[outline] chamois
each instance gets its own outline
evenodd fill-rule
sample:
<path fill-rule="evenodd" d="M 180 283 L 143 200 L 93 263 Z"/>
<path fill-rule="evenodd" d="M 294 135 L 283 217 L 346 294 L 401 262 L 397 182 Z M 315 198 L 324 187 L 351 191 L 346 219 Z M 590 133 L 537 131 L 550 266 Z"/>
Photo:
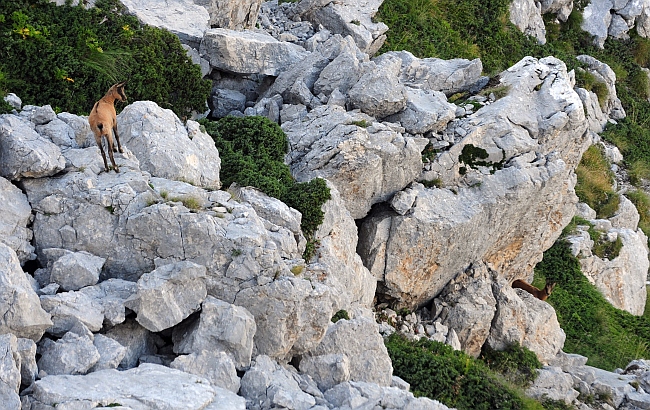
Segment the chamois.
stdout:
<path fill-rule="evenodd" d="M 95 103 L 88 119 L 91 128 L 95 136 L 96 142 L 100 149 L 104 163 L 106 172 L 109 172 L 106 156 L 102 143 L 102 136 L 106 139 L 110 160 L 115 171 L 119 173 L 119 169 L 115 162 L 113 154 L 114 149 L 112 134 L 114 134 L 119 152 L 123 154 L 123 150 L 121 146 L 117 129 L 116 113 L 114 105 L 115 100 L 123 102 L 127 100 L 124 90 L 125 81 L 112 85 L 108 91 L 99 101 Z"/>
<path fill-rule="evenodd" d="M 533 286 L 522 280 L 518 279 L 513 282 L 512 285 L 513 288 L 519 288 L 524 290 L 541 300 L 544 301 L 549 297 L 553 290 L 557 283 L 551 283 L 553 284 L 546 283 L 545 287 L 541 290 L 534 286 Z"/>

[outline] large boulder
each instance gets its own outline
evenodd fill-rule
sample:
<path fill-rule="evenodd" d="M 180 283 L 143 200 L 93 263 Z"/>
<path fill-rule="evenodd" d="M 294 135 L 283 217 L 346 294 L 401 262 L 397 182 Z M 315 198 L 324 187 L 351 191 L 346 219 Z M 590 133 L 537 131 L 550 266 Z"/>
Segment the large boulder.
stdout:
<path fill-rule="evenodd" d="M 607 95 L 605 101 L 600 102 L 603 112 L 605 113 L 614 120 L 619 120 L 625 118 L 626 114 L 619 99 L 618 99 L 616 91 L 616 75 L 612 69 L 606 64 L 601 62 L 593 57 L 586 55 L 582 55 L 575 57 L 586 66 L 586 70 L 594 76 L 597 81 L 604 83 L 607 87 Z"/>
<path fill-rule="evenodd" d="M 118 403 L 123 407 L 136 409 L 145 408 L 155 410 L 178 409 L 197 410 L 214 408 L 221 410 L 229 409 L 244 410 L 244 400 L 233 393 L 210 385 L 206 379 L 163 366 L 152 364 L 144 364 L 137 368 L 125 371 L 119 371 L 111 369 L 94 372 L 87 375 L 68 375 L 48 376 L 36 382 L 33 387 L 31 396 L 27 399 L 31 404 L 31 408 L 60 407 L 74 406 L 83 403 L 91 408 L 109 406 Z"/>
<path fill-rule="evenodd" d="M 306 181 L 316 177 L 326 178 L 336 186 L 353 218 L 358 219 L 365 216 L 373 204 L 389 199 L 394 193 L 404 188 L 420 174 L 422 167 L 421 153 L 428 141 L 422 138 L 405 137 L 387 125 L 375 122 L 372 118 L 360 113 L 346 112 L 344 108 L 339 106 L 322 106 L 313 110 L 303 118 L 283 123 L 282 128 L 289 140 L 290 148 L 289 158 L 293 175 L 300 181 Z"/>
<path fill-rule="evenodd" d="M 492 285 L 497 304 L 495 315 L 487 342 L 493 350 L 503 350 L 511 345 L 518 344 L 529 349 L 535 353 L 540 361 L 545 364 L 553 359 L 563 347 L 566 336 L 564 332 L 560 327 L 555 311 L 551 305 L 536 298 L 529 293 L 520 289 L 515 290 L 505 281 L 497 281 Z"/>
<path fill-rule="evenodd" d="M 536 38 L 540 44 L 546 44 L 546 29 L 541 14 L 541 7 L 537 7 L 539 3 L 532 0 L 515 0 L 510 3 L 509 12 L 510 22 L 525 34 Z"/>
<path fill-rule="evenodd" d="M 207 295 L 207 290 L 205 281 L 206 275 L 206 267 L 187 261 L 165 265 L 140 277 L 138 281 L 136 293 L 125 301 L 125 306 L 138 314 L 136 320 L 147 329 L 153 332 L 158 332 L 171 327 L 179 323 L 199 308 L 201 304 Z"/>
<path fill-rule="evenodd" d="M 17 255 L 13 250 L 0 242 L 0 334 L 11 333 L 21 338 L 29 338 L 37 342 L 52 324 L 49 314 L 42 308 L 38 297 L 21 268 Z"/>
<path fill-rule="evenodd" d="M 202 6 L 206 9 L 209 15 L 209 26 L 236 30 L 253 29 L 256 23 L 262 0 L 248 0 L 235 2 L 219 0 L 192 0 L 196 4 Z"/>
<path fill-rule="evenodd" d="M 437 295 L 450 279 L 476 261 L 485 261 L 496 271 L 511 279 L 531 276 L 534 265 L 541 260 L 543 251 L 553 244 L 574 214 L 577 201 L 574 191 L 575 179 L 573 172 L 589 142 L 584 111 L 579 96 L 575 93 L 564 63 L 554 58 L 537 59 L 527 58 L 501 74 L 502 85 L 509 88 L 509 94 L 461 121 L 459 127 L 466 130 L 465 137 L 430 163 L 431 171 L 423 173 L 421 179 L 438 181 L 444 188 L 426 188 L 418 183 L 411 186 L 417 192 L 410 208 L 402 209 L 403 215 L 378 210 L 367 218 L 361 226 L 359 250 L 364 263 L 384 285 L 383 290 L 389 297 L 399 299 L 399 304 L 410 307 L 422 305 Z M 549 215 L 540 220 L 539 215 Z"/>
<path fill-rule="evenodd" d="M 35 259 L 34 248 L 31 244 L 33 233 L 28 227 L 31 223 L 33 219 L 31 208 L 26 196 L 16 187 L 4 178 L 0 177 L 0 242 L 8 246 L 15 251 L 21 263 L 25 263 L 28 260 Z"/>
<path fill-rule="evenodd" d="M 81 322 L 77 322 L 76 326 L 68 332 L 60 339 L 54 341 L 48 338 L 44 338 L 39 345 L 39 352 L 41 356 L 37 363 L 39 370 L 48 375 L 79 374 L 86 374 L 100 359 L 100 355 L 93 342 L 94 336 Z"/>
<path fill-rule="evenodd" d="M 414 89 L 410 87 L 406 87 L 406 91 L 407 103 L 405 109 L 397 113 L 386 118 L 386 121 L 399 123 L 409 134 L 424 134 L 430 132 L 436 133 L 442 131 L 446 127 L 449 122 L 455 118 L 456 106 L 447 102 L 447 99 L 443 92 L 418 89 Z"/>
<path fill-rule="evenodd" d="M 209 297 L 203 302 L 199 318 L 185 325 L 175 328 L 173 335 L 175 353 L 189 354 L 194 353 L 200 354 L 203 350 L 212 351 L 224 351 L 231 355 L 238 369 L 243 369 L 250 365 L 253 348 L 253 340 L 256 330 L 256 325 L 253 316 L 244 308 L 221 301 L 213 297 Z"/>
<path fill-rule="evenodd" d="M 21 384 L 21 359 L 18 350 L 18 342 L 15 336 L 11 334 L 0 335 L 0 402 L 9 409 L 20 409 L 20 399 L 18 395 Z"/>
<path fill-rule="evenodd" d="M 321 378 L 323 374 L 319 369 L 323 366 L 330 369 L 333 364 L 341 375 L 330 380 L 342 382 L 349 380 L 374 383 L 386 386 L 391 385 L 392 375 L 392 364 L 377 325 L 373 319 L 361 316 L 348 320 L 342 319 L 331 325 L 320 344 L 303 357 L 300 366 L 301 371 L 311 375 L 322 387 L 331 387 L 329 383 Z"/>
<path fill-rule="evenodd" d="M 473 60 L 459 59 L 444 60 L 437 58 L 429 58 L 419 59 L 406 50 L 397 52 L 389 52 L 384 54 L 399 57 L 402 61 L 400 72 L 400 78 L 402 83 L 413 88 L 419 88 L 434 91 L 440 91 L 449 96 L 459 92 L 477 90 L 487 83 L 487 78 L 481 76 L 483 68 L 482 63 L 478 58 Z"/>
<path fill-rule="evenodd" d="M 406 107 L 407 101 L 406 87 L 399 81 L 399 74 L 401 66 L 401 59 L 391 55 L 387 55 L 379 58 L 366 64 L 364 68 L 364 73 L 356 84 L 354 84 L 348 92 L 350 104 L 353 108 L 358 108 L 365 113 L 378 119 L 381 119 L 401 111 Z"/>
<path fill-rule="evenodd" d="M 118 130 L 122 144 L 133 152 L 139 160 L 141 169 L 149 172 L 152 176 L 189 182 L 198 186 L 214 189 L 219 188 L 221 184 L 219 179 L 220 159 L 217 150 L 211 137 L 199 129 L 198 123 L 189 120 L 186 127 L 171 110 L 163 109 L 153 102 L 147 101 L 139 101 L 125 107 L 118 117 Z"/>
<path fill-rule="evenodd" d="M 60 293 L 53 295 L 45 295 L 41 296 L 41 304 L 44 310 L 50 314 L 52 318 L 53 326 L 47 329 L 48 333 L 57 336 L 62 336 L 71 329 L 79 322 L 83 323 L 91 332 L 98 332 L 102 327 L 104 319 L 103 310 L 102 306 L 95 300 L 80 291 L 73 291 Z"/>
<path fill-rule="evenodd" d="M 201 352 L 178 356 L 170 365 L 170 367 L 176 369 L 199 376 L 206 378 L 212 385 L 237 393 L 240 388 L 240 379 L 237 374 L 236 368 L 234 362 L 228 354 L 224 352 L 219 352 L 203 350 Z"/>
<path fill-rule="evenodd" d="M 197 49 L 204 32 L 210 28 L 210 16 L 205 8 L 197 4 L 191 0 L 171 0 L 161 3 L 155 0 L 126 0 L 121 3 L 125 6 L 128 13 L 136 16 L 142 23 L 167 30 L 177 35 L 181 41 Z"/>
<path fill-rule="evenodd" d="M 201 43 L 200 50 L 201 55 L 209 61 L 212 67 L 224 71 L 243 75 L 258 74 L 273 76 L 277 76 L 304 58 L 309 53 L 301 47 L 291 43 L 279 41 L 267 34 L 253 31 L 238 31 L 219 28 L 206 31 L 205 35 Z"/>
<path fill-rule="evenodd" d="M 128 319 L 123 323 L 115 326 L 106 332 L 105 336 L 118 343 L 126 349 L 122 358 L 118 365 L 119 369 L 130 369 L 137 366 L 142 356 L 152 355 L 157 353 L 157 345 L 160 341 L 157 336 L 143 327 L 133 319 Z"/>
<path fill-rule="evenodd" d="M 24 178 L 36 178 L 53 175 L 65 168 L 65 160 L 58 146 L 53 143 L 47 138 L 40 135 L 34 130 L 34 124 L 22 118 L 12 114 L 0 115 L 0 176 L 13 180 L 20 180 Z"/>
<path fill-rule="evenodd" d="M 75 252 L 65 251 L 65 254 L 52 263 L 50 274 L 50 282 L 58 284 L 62 290 L 66 291 L 77 290 L 87 286 L 94 286 L 99 280 L 101 270 L 105 262 L 105 259 L 93 255 L 86 252 Z"/>

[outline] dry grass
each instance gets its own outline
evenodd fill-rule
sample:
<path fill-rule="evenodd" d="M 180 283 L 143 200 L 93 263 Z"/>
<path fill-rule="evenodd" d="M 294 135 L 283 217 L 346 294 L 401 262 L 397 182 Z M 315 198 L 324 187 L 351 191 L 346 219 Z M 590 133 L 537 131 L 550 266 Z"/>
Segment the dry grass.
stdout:
<path fill-rule="evenodd" d="M 596 211 L 599 218 L 606 218 L 612 216 L 618 208 L 620 200 L 619 196 L 614 192 L 612 187 L 614 179 L 609 163 L 598 146 L 591 146 L 584 154 L 580 163 L 576 170 L 578 181 L 575 189 L 577 194 L 581 201 L 586 203 Z"/>

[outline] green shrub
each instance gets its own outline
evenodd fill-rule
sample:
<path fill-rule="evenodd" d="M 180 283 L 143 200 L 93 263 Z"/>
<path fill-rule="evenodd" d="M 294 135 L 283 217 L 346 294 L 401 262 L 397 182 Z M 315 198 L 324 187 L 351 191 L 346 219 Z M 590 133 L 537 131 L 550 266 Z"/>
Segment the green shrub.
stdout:
<path fill-rule="evenodd" d="M 4 17 L 0 22 L 0 47 L 3 57 L 0 61 L 0 70 L 6 74 L 6 89 L 19 95 L 24 104 L 51 105 L 57 110 L 81 114 L 88 113 L 94 104 L 112 84 L 127 79 L 126 93 L 131 101 L 152 100 L 164 108 L 170 108 L 180 117 L 189 115 L 193 111 L 204 112 L 211 85 L 210 81 L 202 79 L 200 68 L 192 63 L 175 35 L 167 31 L 140 24 L 135 17 L 124 15 L 118 0 L 98 0 L 95 7 L 87 10 L 81 6 L 58 6 L 46 0 L 4 0 L 0 12 Z"/>
<path fill-rule="evenodd" d="M 325 217 L 321 207 L 330 197 L 330 192 L 324 179 L 316 178 L 308 182 L 299 183 L 294 180 L 288 167 L 284 162 L 284 157 L 288 150 L 288 142 L 285 134 L 279 126 L 265 117 L 250 116 L 241 118 L 229 116 L 214 122 L 201 119 L 201 123 L 213 138 L 220 154 L 221 162 L 220 178 L 224 186 L 228 186 L 234 182 L 244 186 L 254 186 L 268 195 L 279 199 L 302 213 L 301 228 L 308 242 L 304 256 L 306 260 L 310 259 L 314 252 L 317 244 L 313 235 Z"/>
<path fill-rule="evenodd" d="M 484 410 L 501 409 L 527 409 L 523 395 L 505 383 L 500 376 L 492 371 L 481 361 L 473 358 L 461 351 L 454 351 L 449 345 L 424 339 L 412 343 L 399 334 L 392 334 L 386 341 L 386 347 L 391 358 L 395 375 L 410 383 L 412 390 L 416 396 L 425 396 L 439 401 L 448 406 L 460 409 Z"/>
<path fill-rule="evenodd" d="M 639 226 L 646 235 L 646 236 L 650 236 L 650 197 L 646 193 L 641 190 L 633 190 L 628 192 L 624 195 L 634 204 L 637 209 L 640 216 Z"/>
<path fill-rule="evenodd" d="M 614 175 L 610 168 L 609 163 L 602 151 L 598 146 L 591 146 L 583 155 L 582 159 L 576 170 L 577 178 L 577 184 L 575 188 L 576 193 L 582 202 L 586 203 L 597 212 L 598 218 L 607 218 L 613 216 L 618 209 L 620 201 L 620 197 L 613 189 Z"/>
<path fill-rule="evenodd" d="M 620 235 L 616 240 L 612 242 L 603 237 L 599 238 L 599 240 L 595 242 L 592 251 L 593 254 L 601 258 L 605 258 L 611 260 L 615 259 L 618 256 L 623 245 Z"/>
<path fill-rule="evenodd" d="M 345 310 L 340 310 L 331 318 L 331 322 L 335 323 L 342 319 L 349 320 L 350 318 L 348 312 Z"/>
<path fill-rule="evenodd" d="M 568 243 L 559 239 L 544 255 L 543 259 L 535 268 L 535 283 L 558 282 L 553 293 L 547 300 L 555 309 L 559 322 L 566 335 L 564 351 L 583 355 L 589 358 L 588 364 L 608 370 L 626 366 L 631 360 L 649 356 L 648 348 L 650 340 L 650 320 L 643 316 L 634 316 L 627 312 L 614 308 L 587 279 L 580 270 L 580 263 L 571 253 Z"/>
<path fill-rule="evenodd" d="M 490 348 L 486 343 L 482 348 L 481 358 L 491 369 L 504 375 L 508 381 L 520 387 L 525 388 L 529 386 L 537 377 L 537 372 L 542 366 L 535 353 L 517 343 L 511 345 L 502 351 L 497 351 Z"/>

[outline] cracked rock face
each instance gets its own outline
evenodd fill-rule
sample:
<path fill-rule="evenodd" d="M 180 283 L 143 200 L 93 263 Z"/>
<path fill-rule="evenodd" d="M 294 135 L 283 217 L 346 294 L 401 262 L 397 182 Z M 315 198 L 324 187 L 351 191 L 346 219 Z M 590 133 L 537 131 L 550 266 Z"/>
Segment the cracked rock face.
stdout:
<path fill-rule="evenodd" d="M 0 196 L 3 200 L 0 203 L 0 242 L 8 246 L 15 251 L 21 263 L 25 263 L 28 260 L 35 259 L 34 248 L 31 244 L 33 234 L 32 230 L 28 228 L 33 218 L 30 205 L 26 197 L 20 190 L 4 178 L 0 178 Z"/>
<path fill-rule="evenodd" d="M 588 144 L 587 126 L 580 98 L 574 91 L 564 63 L 552 57 L 540 60 L 527 58 L 501 74 L 501 83 L 510 90 L 508 95 L 463 120 L 462 125 L 467 131 L 466 136 L 457 144 L 434 160 L 430 171 L 423 174 L 422 179 L 441 181 L 442 186 L 454 189 L 426 188 L 419 184 L 411 184 L 417 195 L 410 210 L 402 210 L 404 216 L 384 212 L 373 213 L 361 226 L 359 251 L 364 263 L 381 283 L 383 293 L 408 308 L 422 305 L 438 294 L 448 281 L 476 261 L 483 261 L 509 279 L 528 277 L 546 249 L 552 245 L 573 215 L 577 198 L 574 193 L 575 178 L 573 171 Z M 550 222 L 544 225 L 530 224 L 529 220 L 537 220 L 541 214 Z"/>

